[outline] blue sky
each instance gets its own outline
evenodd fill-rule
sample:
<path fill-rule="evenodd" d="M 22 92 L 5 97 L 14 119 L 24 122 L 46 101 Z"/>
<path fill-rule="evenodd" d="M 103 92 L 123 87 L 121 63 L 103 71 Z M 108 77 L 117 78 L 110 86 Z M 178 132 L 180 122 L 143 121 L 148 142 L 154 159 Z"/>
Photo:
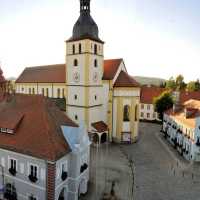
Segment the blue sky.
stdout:
<path fill-rule="evenodd" d="M 199 29 L 200 13 L 198 9 L 200 6 L 200 1 L 196 0 L 128 0 L 124 1 L 120 0 L 91 0 L 91 13 L 99 27 L 101 39 L 105 41 L 105 58 L 115 58 L 122 57 L 130 74 L 135 75 L 154 76 L 166 78 L 182 73 L 187 80 L 200 78 L 200 74 L 197 73 L 200 63 L 200 27 Z M 65 45 L 64 41 L 71 36 L 73 26 L 79 15 L 79 0 L 13 0 L 0 0 L 0 61 L 6 77 L 12 76 L 17 77 L 26 66 L 30 66 L 59 63 L 64 63 L 65 55 Z"/>

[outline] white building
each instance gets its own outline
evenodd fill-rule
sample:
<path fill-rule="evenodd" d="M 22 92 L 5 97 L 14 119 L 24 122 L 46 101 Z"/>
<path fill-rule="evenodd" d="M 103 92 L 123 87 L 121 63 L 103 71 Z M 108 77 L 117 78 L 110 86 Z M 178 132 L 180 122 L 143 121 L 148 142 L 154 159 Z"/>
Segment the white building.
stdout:
<path fill-rule="evenodd" d="M 4 188 L 4 197 L 8 200 L 78 200 L 79 196 L 87 192 L 87 187 L 89 179 L 90 157 L 90 144 L 87 131 L 82 125 L 79 126 L 70 119 L 53 104 L 43 96 L 36 95 L 32 96 L 28 95 L 11 95 L 5 97 L 0 103 L 0 189 Z"/>
<path fill-rule="evenodd" d="M 144 120 L 153 121 L 155 120 L 160 121 L 159 116 L 157 112 L 155 110 L 153 103 L 154 98 L 160 96 L 166 89 L 154 86 L 143 86 L 141 89 L 140 107 L 140 120 Z"/>
<path fill-rule="evenodd" d="M 195 161 L 200 161 L 200 101 L 191 99 L 191 100 L 186 101 L 183 105 L 178 104 L 174 106 L 174 108 L 165 112 L 164 114 L 163 129 L 163 133 L 165 137 L 174 147 L 185 159 Z"/>

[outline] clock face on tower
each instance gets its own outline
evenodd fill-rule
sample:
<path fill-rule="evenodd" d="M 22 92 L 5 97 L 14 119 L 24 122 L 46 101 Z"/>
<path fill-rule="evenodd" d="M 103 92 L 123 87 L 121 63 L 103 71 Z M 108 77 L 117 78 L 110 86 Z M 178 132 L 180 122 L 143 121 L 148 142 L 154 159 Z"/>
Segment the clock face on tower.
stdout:
<path fill-rule="evenodd" d="M 73 76 L 74 82 L 78 83 L 80 80 L 80 76 L 78 72 L 74 72 Z"/>
<path fill-rule="evenodd" d="M 94 72 L 93 77 L 93 81 L 96 82 L 98 81 L 98 73 L 96 72 Z"/>

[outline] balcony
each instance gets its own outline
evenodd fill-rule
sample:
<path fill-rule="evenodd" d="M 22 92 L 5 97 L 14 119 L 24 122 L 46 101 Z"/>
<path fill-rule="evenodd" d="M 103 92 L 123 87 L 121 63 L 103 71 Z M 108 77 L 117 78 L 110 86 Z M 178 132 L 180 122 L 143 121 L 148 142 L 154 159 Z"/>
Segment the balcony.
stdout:
<path fill-rule="evenodd" d="M 14 176 L 16 176 L 17 171 L 16 170 L 15 168 L 9 168 L 9 173 Z"/>
<path fill-rule="evenodd" d="M 30 181 L 34 183 L 36 183 L 38 181 L 37 177 L 32 175 L 31 173 L 29 176 L 28 176 Z"/>

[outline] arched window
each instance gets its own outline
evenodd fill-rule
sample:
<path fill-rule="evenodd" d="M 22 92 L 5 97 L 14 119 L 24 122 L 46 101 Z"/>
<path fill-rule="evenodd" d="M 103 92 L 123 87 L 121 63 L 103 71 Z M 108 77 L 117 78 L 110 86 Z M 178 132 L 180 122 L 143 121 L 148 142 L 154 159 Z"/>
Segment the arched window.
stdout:
<path fill-rule="evenodd" d="M 95 43 L 94 48 L 94 54 L 97 54 L 97 45 Z"/>
<path fill-rule="evenodd" d="M 60 98 L 60 88 L 58 88 L 57 91 L 57 98 Z"/>
<path fill-rule="evenodd" d="M 94 61 L 94 66 L 97 67 L 98 66 L 98 62 L 96 58 Z"/>
<path fill-rule="evenodd" d="M 130 121 L 130 106 L 129 105 L 125 105 L 124 108 L 123 117 L 123 121 L 127 122 Z"/>
<path fill-rule="evenodd" d="M 73 54 L 75 54 L 75 45 L 72 46 Z"/>
<path fill-rule="evenodd" d="M 79 53 L 80 55 L 82 51 L 82 47 L 80 43 L 79 45 Z"/>
<path fill-rule="evenodd" d="M 78 66 L 78 60 L 76 58 L 74 61 L 74 66 Z"/>

